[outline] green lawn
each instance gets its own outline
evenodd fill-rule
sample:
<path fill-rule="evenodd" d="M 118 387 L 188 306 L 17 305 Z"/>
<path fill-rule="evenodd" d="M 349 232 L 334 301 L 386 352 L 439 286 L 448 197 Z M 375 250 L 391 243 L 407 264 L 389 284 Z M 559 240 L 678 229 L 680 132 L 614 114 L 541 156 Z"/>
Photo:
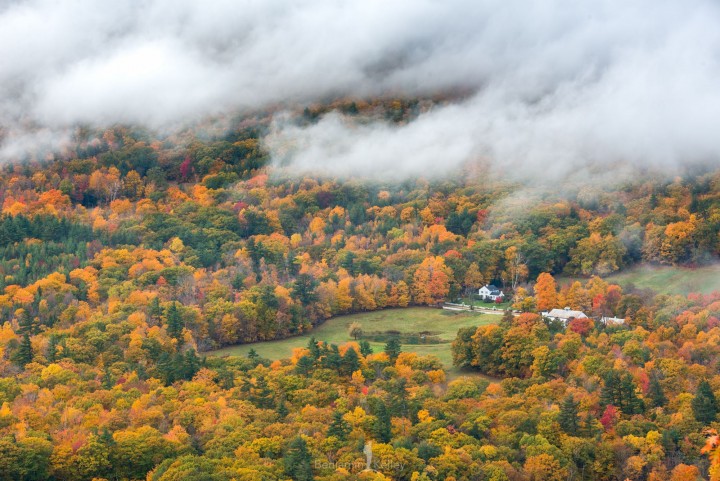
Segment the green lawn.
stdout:
<path fill-rule="evenodd" d="M 451 377 L 460 373 L 452 367 L 451 343 L 460 328 L 494 323 L 499 321 L 500 315 L 460 312 L 418 307 L 411 307 L 403 309 L 391 309 L 341 316 L 330 319 L 308 333 L 287 339 L 239 345 L 225 348 L 207 353 L 212 356 L 237 355 L 245 356 L 252 348 L 263 358 L 274 359 L 286 358 L 290 356 L 293 348 L 306 346 L 310 338 L 314 336 L 318 340 L 339 344 L 352 340 L 347 331 L 350 324 L 358 321 L 366 332 L 396 330 L 405 333 L 416 333 L 426 331 L 436 334 L 444 341 L 440 344 L 416 345 L 403 345 L 403 351 L 414 352 L 423 355 L 435 355 L 443 362 Z M 384 347 L 384 343 L 371 342 L 374 352 L 380 352 Z"/>
<path fill-rule="evenodd" d="M 693 292 L 710 293 L 716 290 L 720 290 L 720 265 L 698 267 L 694 269 L 668 266 L 645 266 L 633 268 L 608 277 L 610 281 L 623 285 L 633 284 L 637 287 L 644 288 L 649 288 L 661 293 L 674 293 L 687 294 Z"/>
<path fill-rule="evenodd" d="M 510 309 L 512 304 L 511 300 L 508 297 L 508 300 L 502 303 L 486 302 L 484 300 L 480 300 L 476 294 L 472 294 L 470 295 L 464 296 L 452 302 L 459 302 L 467 304 L 471 304 L 477 307 L 491 309 L 494 307 L 501 310 Z"/>
<path fill-rule="evenodd" d="M 633 285 L 639 288 L 648 288 L 660 293 L 668 294 L 677 293 L 684 295 L 693 292 L 698 292 L 707 294 L 720 289 L 720 265 L 705 266 L 696 268 L 690 268 L 666 266 L 647 266 L 643 265 L 622 271 L 606 277 L 605 280 L 624 286 Z M 560 278 L 561 284 L 574 279 Z"/>

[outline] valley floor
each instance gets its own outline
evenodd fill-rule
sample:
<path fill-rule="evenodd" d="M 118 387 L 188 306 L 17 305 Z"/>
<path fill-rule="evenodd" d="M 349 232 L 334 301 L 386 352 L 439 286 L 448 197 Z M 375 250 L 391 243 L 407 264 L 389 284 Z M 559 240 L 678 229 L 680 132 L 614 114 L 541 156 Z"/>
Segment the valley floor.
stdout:
<path fill-rule="evenodd" d="M 403 351 L 415 352 L 421 355 L 433 355 L 439 358 L 444 365 L 450 378 L 460 375 L 477 375 L 477 373 L 461 371 L 452 365 L 451 344 L 460 328 L 496 323 L 501 317 L 497 314 L 486 314 L 451 311 L 433 308 L 419 307 L 408 308 L 390 309 L 340 316 L 329 319 L 319 326 L 304 334 L 290 338 L 280 340 L 237 345 L 210 352 L 210 356 L 238 355 L 245 356 L 252 348 L 262 357 L 274 360 L 290 357 L 294 348 L 307 346 L 309 339 L 314 336 L 316 340 L 339 344 L 353 340 L 348 331 L 348 327 L 354 322 L 360 323 L 365 333 L 392 330 L 399 331 L 403 334 L 417 334 L 423 332 L 430 332 L 439 337 L 442 342 L 435 344 L 403 344 Z M 375 352 L 383 351 L 384 342 L 371 342 L 370 344 Z"/>

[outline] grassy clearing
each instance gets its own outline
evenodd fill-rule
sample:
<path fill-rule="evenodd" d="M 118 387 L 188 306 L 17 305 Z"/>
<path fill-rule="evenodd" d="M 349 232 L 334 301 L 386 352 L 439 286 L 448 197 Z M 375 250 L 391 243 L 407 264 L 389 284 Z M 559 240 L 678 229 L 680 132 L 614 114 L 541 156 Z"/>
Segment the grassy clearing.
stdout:
<path fill-rule="evenodd" d="M 494 307 L 501 310 L 510 309 L 512 304 L 511 300 L 508 298 L 506 302 L 498 303 L 481 300 L 475 293 L 470 295 L 462 297 L 452 302 L 458 302 L 467 304 L 472 305 L 476 307 L 487 309 L 491 309 Z"/>
<path fill-rule="evenodd" d="M 705 266 L 696 268 L 690 268 L 666 266 L 650 266 L 644 265 L 622 271 L 604 278 L 610 282 L 616 283 L 624 287 L 632 285 L 638 288 L 647 288 L 663 294 L 680 294 L 685 295 L 692 292 L 698 292 L 707 294 L 720 289 L 720 265 Z M 560 278 L 559 282 L 563 283 L 575 280 L 568 278 Z"/>
<path fill-rule="evenodd" d="M 409 334 L 429 331 L 439 336 L 443 342 L 439 344 L 415 345 L 403 345 L 403 351 L 415 352 L 421 355 L 435 355 L 440 359 L 448 370 L 451 378 L 461 374 L 452 365 L 451 343 L 460 328 L 494 323 L 500 320 L 500 315 L 450 311 L 439 309 L 412 307 L 403 309 L 391 309 L 341 316 L 331 319 L 306 334 L 286 339 L 233 346 L 207 353 L 212 356 L 236 355 L 245 356 L 252 348 L 262 357 L 272 359 L 288 358 L 294 348 L 306 346 L 310 338 L 314 337 L 318 340 L 339 344 L 352 340 L 348 333 L 348 326 L 354 322 L 359 322 L 365 332 L 394 330 Z M 370 342 L 375 352 L 380 352 L 384 347 L 384 343 Z"/>

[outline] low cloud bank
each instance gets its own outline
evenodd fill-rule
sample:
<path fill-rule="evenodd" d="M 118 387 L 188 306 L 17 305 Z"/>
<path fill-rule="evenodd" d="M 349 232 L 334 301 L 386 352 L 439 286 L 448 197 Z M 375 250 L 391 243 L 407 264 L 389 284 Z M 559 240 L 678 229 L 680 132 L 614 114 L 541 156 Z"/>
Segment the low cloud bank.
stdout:
<path fill-rule="evenodd" d="M 439 107 L 400 127 L 378 122 L 360 126 L 337 114 L 328 115 L 312 126 L 300 127 L 279 116 L 267 144 L 290 171 L 393 178 L 415 175 L 442 175 L 464 163 L 480 161 L 496 172 L 523 178 L 602 174 L 626 166 L 672 171 L 689 163 L 717 163 L 720 156 L 720 83 L 720 4 L 710 0 L 669 2 L 602 0 L 590 3 L 551 0 L 535 3 L 518 1 L 420 0 L 345 2 L 314 0 L 290 2 L 280 0 L 195 2 L 188 0 L 136 0 L 109 5 L 86 0 L 30 0 L 5 3 L 0 9 L 0 118 L 3 138 L 0 153 L 6 160 L 57 142 L 78 123 L 100 127 L 117 123 L 136 123 L 159 129 L 171 129 L 205 117 L 229 112 L 308 103 L 335 96 L 424 95 L 461 88 L 476 93 L 459 104 Z"/>

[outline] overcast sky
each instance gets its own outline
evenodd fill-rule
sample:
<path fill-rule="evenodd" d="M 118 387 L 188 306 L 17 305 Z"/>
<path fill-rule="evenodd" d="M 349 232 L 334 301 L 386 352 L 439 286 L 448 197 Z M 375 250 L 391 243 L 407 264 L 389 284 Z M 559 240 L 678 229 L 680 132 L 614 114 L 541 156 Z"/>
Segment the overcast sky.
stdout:
<path fill-rule="evenodd" d="M 432 110 L 404 127 L 393 127 L 380 123 L 357 127 L 338 115 L 329 115 L 314 126 L 300 129 L 277 119 L 269 147 L 294 145 L 290 162 L 299 171 L 373 175 L 390 170 L 394 176 L 446 172 L 455 165 L 481 158 L 503 166 L 503 171 L 531 175 L 561 175 L 606 164 L 672 167 L 695 161 L 717 162 L 720 152 L 720 2 L 708 0 L 656 1 L 597 0 L 592 2 L 491 0 L 299 1 L 262 0 L 248 1 L 130 0 L 118 2 L 83 0 L 0 1 L 0 118 L 6 137 L 1 152 L 7 159 L 35 145 L 56 142 L 60 133 L 80 122 L 100 127 L 116 123 L 137 123 L 156 128 L 168 128 L 209 115 L 259 108 L 280 103 L 301 104 L 332 96 L 368 96 L 385 93 L 428 94 L 458 87 L 478 92 L 462 103 Z"/>

